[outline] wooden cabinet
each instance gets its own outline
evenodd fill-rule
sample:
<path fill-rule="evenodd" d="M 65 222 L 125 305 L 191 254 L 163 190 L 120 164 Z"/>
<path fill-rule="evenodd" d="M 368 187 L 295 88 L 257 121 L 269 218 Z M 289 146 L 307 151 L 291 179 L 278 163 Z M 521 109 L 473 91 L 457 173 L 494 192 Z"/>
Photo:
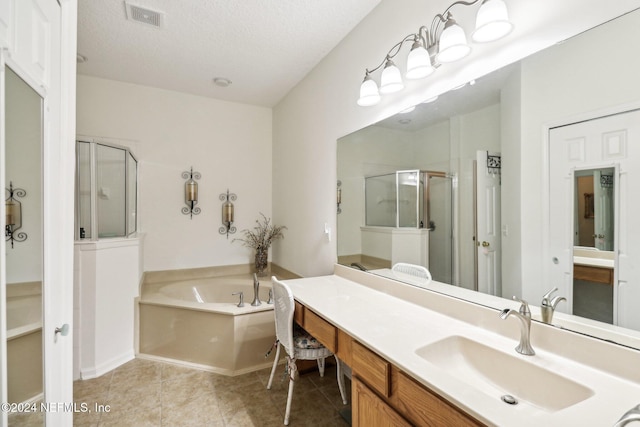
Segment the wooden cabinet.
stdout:
<path fill-rule="evenodd" d="M 379 397 L 365 385 L 356 377 L 352 383 L 352 426 L 380 427 L 397 427 L 412 426 L 387 403 Z"/>
<path fill-rule="evenodd" d="M 356 341 L 353 343 L 352 362 L 352 370 L 361 378 L 374 390 L 385 397 L 391 396 L 391 364 Z"/>
<path fill-rule="evenodd" d="M 598 267 L 582 265 L 574 265 L 574 279 L 583 280 L 600 283 L 606 284 L 613 285 L 613 274 L 614 270 L 609 268 Z"/>
<path fill-rule="evenodd" d="M 393 402 L 397 410 L 415 425 L 453 427 L 482 426 L 482 424 L 466 415 L 438 396 L 425 388 L 414 380 L 402 372 L 398 371 L 394 377 L 397 381 L 394 382 L 396 392 L 394 396 Z"/>
<path fill-rule="evenodd" d="M 294 319 L 299 324 L 352 368 L 352 426 L 357 427 L 387 427 L 405 426 L 458 427 L 483 426 L 483 425 L 413 379 L 391 363 L 332 324 L 313 311 L 296 301 Z"/>
<path fill-rule="evenodd" d="M 304 316 L 304 329 L 308 332 L 332 352 L 335 353 L 337 348 L 337 328 L 315 313 L 311 310 L 305 309 Z"/>

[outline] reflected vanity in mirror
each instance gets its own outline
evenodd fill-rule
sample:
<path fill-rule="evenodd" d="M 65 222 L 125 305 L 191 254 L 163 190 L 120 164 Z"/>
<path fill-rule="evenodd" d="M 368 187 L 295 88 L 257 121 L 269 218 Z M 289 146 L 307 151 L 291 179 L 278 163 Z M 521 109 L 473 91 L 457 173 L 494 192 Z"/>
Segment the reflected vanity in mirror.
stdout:
<path fill-rule="evenodd" d="M 623 158 L 640 158 L 633 147 L 640 144 L 617 133 L 608 131 L 608 158 L 595 156 L 602 147 L 582 150 L 580 141 L 564 146 L 543 135 L 545 124 L 549 134 L 577 121 L 596 121 L 583 118 L 588 114 L 614 115 L 638 108 L 640 98 L 628 89 L 637 85 L 638 62 L 614 41 L 624 34 L 629 43 L 640 43 L 640 11 L 637 10 L 566 41 L 439 96 L 438 100 L 417 105 L 413 112 L 396 115 L 337 140 L 337 178 L 341 183 L 341 203 L 338 218 L 338 263 L 348 265 L 355 262 L 377 274 L 390 275 L 388 267 L 397 262 L 411 262 L 436 270 L 443 262 L 408 258 L 392 245 L 371 247 L 365 232 L 368 202 L 364 192 L 367 178 L 413 169 L 441 171 L 452 179 L 450 244 L 453 272 L 447 280 L 434 276 L 436 290 L 500 309 L 508 303 L 482 294 L 511 299 L 512 294 L 529 299 L 530 305 L 540 305 L 544 294 L 557 286 L 557 296 L 567 298 L 558 304 L 554 324 L 610 339 L 611 332 L 627 345 L 627 335 L 639 347 L 640 315 L 632 314 L 631 302 L 639 299 L 640 277 L 628 276 L 640 266 L 640 255 L 628 243 L 640 237 L 640 232 L 634 224 L 628 173 L 635 163 L 624 164 Z M 540 160 L 524 158 L 522 146 L 534 140 L 540 145 L 548 143 L 539 177 L 519 174 L 523 164 Z M 609 46 L 606 68 L 587 72 L 594 40 Z M 523 213 L 533 202 L 543 213 L 549 230 L 522 222 Z M 427 253 L 448 252 L 448 248 L 426 231 L 421 242 Z M 546 208 L 540 209 L 540 201 L 525 194 L 527 185 L 539 186 L 548 179 L 548 188 L 542 194 Z M 535 278 L 525 277 L 523 264 L 529 263 L 532 250 L 542 267 Z M 535 226 L 540 243 L 519 241 L 523 229 Z M 567 165 L 556 175 L 551 164 L 557 158 L 567 158 Z M 558 204 L 553 191 L 562 187 L 565 204 Z M 616 80 L 611 86 L 601 90 L 603 79 Z M 428 224 L 413 226 L 414 231 L 429 230 Z"/>
<path fill-rule="evenodd" d="M 11 188 L 5 189 L 5 205 L 13 205 L 5 213 L 5 238 L 7 265 L 6 277 L 7 281 L 7 351 L 8 401 L 14 403 L 42 399 L 43 390 L 42 323 L 43 248 L 42 235 L 43 224 L 42 209 L 42 98 L 7 66 L 5 70 L 6 108 L 5 148 L 6 154 L 5 182 L 13 189 L 14 201 L 10 198 Z"/>

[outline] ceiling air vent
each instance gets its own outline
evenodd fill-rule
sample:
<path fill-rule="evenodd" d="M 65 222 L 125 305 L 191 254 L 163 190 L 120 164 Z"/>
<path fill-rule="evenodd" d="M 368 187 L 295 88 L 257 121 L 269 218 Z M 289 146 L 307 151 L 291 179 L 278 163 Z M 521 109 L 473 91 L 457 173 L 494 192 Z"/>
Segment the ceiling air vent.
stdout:
<path fill-rule="evenodd" d="M 127 19 L 158 28 L 162 28 L 164 23 L 164 15 L 163 13 L 125 2 L 126 9 Z"/>

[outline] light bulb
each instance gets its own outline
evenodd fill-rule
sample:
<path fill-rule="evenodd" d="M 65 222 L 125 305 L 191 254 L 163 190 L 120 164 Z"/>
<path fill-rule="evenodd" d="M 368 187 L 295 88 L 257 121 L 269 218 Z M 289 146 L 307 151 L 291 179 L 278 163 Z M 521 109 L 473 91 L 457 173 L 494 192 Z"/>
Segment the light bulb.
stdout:
<path fill-rule="evenodd" d="M 371 106 L 377 104 L 381 99 L 376 82 L 367 74 L 364 79 L 361 85 L 360 90 L 360 96 L 357 102 L 358 105 L 363 106 Z"/>
<path fill-rule="evenodd" d="M 391 60 L 387 60 L 381 76 L 380 92 L 384 94 L 394 93 L 403 89 L 404 87 L 400 71 L 396 65 Z"/>
<path fill-rule="evenodd" d="M 454 62 L 468 55 L 471 50 L 467 43 L 466 35 L 462 27 L 459 26 L 454 19 L 449 16 L 440 37 L 439 49 L 436 58 L 438 62 L 443 63 Z"/>
<path fill-rule="evenodd" d="M 476 28 L 472 35 L 472 39 L 476 42 L 489 42 L 497 40 L 505 36 L 511 32 L 513 28 L 513 24 L 509 21 L 507 7 L 503 0 L 484 0 L 476 16 Z"/>
<path fill-rule="evenodd" d="M 431 63 L 431 60 L 429 54 L 420 41 L 415 41 L 409 54 L 407 60 L 407 70 L 405 76 L 409 79 L 421 79 L 433 73 L 434 69 Z"/>

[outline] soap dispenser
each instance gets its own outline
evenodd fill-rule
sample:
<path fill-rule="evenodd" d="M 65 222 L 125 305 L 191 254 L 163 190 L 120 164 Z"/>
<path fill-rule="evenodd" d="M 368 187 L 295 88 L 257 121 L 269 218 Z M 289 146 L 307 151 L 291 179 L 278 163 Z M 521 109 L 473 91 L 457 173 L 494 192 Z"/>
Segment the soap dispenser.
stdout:
<path fill-rule="evenodd" d="M 566 298 L 558 296 L 551 298 L 551 296 L 554 292 L 559 291 L 557 287 L 551 290 L 543 296 L 541 307 L 541 313 L 543 322 L 551 324 L 554 312 L 558 303 L 561 301 L 566 301 Z"/>

